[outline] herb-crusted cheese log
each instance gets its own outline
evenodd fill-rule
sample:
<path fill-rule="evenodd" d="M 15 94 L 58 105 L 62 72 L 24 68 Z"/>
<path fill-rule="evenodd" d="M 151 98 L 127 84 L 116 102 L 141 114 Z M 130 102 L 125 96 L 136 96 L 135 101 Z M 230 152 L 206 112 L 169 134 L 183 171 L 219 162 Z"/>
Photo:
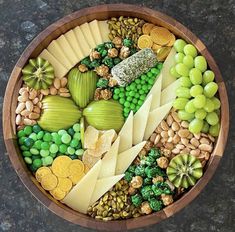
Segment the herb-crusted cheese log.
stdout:
<path fill-rule="evenodd" d="M 111 73 L 113 77 L 117 81 L 119 85 L 124 86 L 134 80 L 141 75 L 157 64 L 157 59 L 155 54 L 152 49 L 148 48 L 145 48 L 124 60 L 112 68 Z"/>

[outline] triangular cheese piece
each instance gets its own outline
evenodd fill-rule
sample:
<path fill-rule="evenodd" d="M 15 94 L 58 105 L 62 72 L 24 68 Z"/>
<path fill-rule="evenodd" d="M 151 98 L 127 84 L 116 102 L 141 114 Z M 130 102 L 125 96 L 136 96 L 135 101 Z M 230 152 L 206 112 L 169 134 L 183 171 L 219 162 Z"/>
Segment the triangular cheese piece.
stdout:
<path fill-rule="evenodd" d="M 102 44 L 102 39 L 101 34 L 99 28 L 98 21 L 96 20 L 94 20 L 89 23 L 89 24 L 94 40 L 95 38 L 96 45 Z"/>
<path fill-rule="evenodd" d="M 85 38 L 79 26 L 78 26 L 74 29 L 73 30 L 76 36 L 77 40 L 79 44 L 82 49 L 84 55 L 87 56 L 89 55 L 92 48 L 90 47 Z"/>
<path fill-rule="evenodd" d="M 133 111 L 131 111 L 122 128 L 120 132 L 119 133 L 120 138 L 119 153 L 120 153 L 131 148 L 132 147 L 133 135 Z"/>
<path fill-rule="evenodd" d="M 144 141 L 140 143 L 131 148 L 130 149 L 123 152 L 119 154 L 117 160 L 116 173 L 115 173 L 116 175 L 121 174 L 123 174 L 128 168 L 137 156 L 146 143 L 146 141 Z"/>
<path fill-rule="evenodd" d="M 86 39 L 88 43 L 91 48 L 95 48 L 96 46 L 95 38 L 94 37 L 92 33 L 91 28 L 90 28 L 88 23 L 87 22 L 81 25 L 80 26 L 81 29 L 83 34 Z"/>
<path fill-rule="evenodd" d="M 161 71 L 163 79 L 162 82 L 162 90 L 164 89 L 176 80 L 176 77 L 172 76 L 170 73 L 170 71 L 171 67 L 175 65 L 176 64 L 175 59 L 176 51 L 174 47 L 173 46 L 169 54 L 163 64 L 163 67 Z"/>
<path fill-rule="evenodd" d="M 166 104 L 172 101 L 176 98 L 176 91 L 179 86 L 180 88 L 180 81 L 179 79 L 177 80 L 172 83 L 166 88 L 161 92 L 161 106 Z"/>
<path fill-rule="evenodd" d="M 147 125 L 144 136 L 144 140 L 148 140 L 151 135 L 157 127 L 162 120 L 164 119 L 171 109 L 172 107 L 173 101 L 172 101 L 168 103 L 158 108 L 157 108 L 149 113 L 149 115 Z"/>
<path fill-rule="evenodd" d="M 113 176 L 115 175 L 116 164 L 117 162 L 117 158 L 119 147 L 120 137 L 118 137 L 114 143 L 112 145 L 110 149 L 104 156 L 102 159 L 102 166 L 99 175 L 99 179 L 101 178 Z"/>
<path fill-rule="evenodd" d="M 106 42 L 110 41 L 109 36 L 108 36 L 110 32 L 109 31 L 108 25 L 107 21 L 98 21 L 98 23 L 102 39 L 102 42 Z"/>
<path fill-rule="evenodd" d="M 142 106 L 140 108 L 135 114 L 133 118 L 133 144 L 135 145 L 143 141 L 144 134 L 148 118 L 149 113 L 152 100 L 152 95 L 150 95 L 146 100 Z"/>
<path fill-rule="evenodd" d="M 49 53 L 47 49 L 44 49 L 39 56 L 40 57 L 46 60 L 48 60 L 51 65 L 52 65 L 54 69 L 55 77 L 61 78 L 65 76 L 69 70 L 62 64 L 50 53 Z"/>
<path fill-rule="evenodd" d="M 151 89 L 148 95 L 147 96 L 147 97 L 151 95 L 152 95 L 152 101 L 151 105 L 150 110 L 151 111 L 159 107 L 160 105 L 161 92 L 162 84 L 162 74 L 161 72 L 158 78 L 157 76 L 157 81 L 156 79 L 155 83 Z"/>
<path fill-rule="evenodd" d="M 47 48 L 48 51 L 55 57 L 57 57 L 55 58 L 61 62 L 59 63 L 62 63 L 66 68 L 70 70 L 73 66 L 73 65 L 67 58 L 63 51 L 60 47 L 57 41 L 55 40 L 51 42 Z"/>
<path fill-rule="evenodd" d="M 83 59 L 85 56 L 82 51 L 81 47 L 78 42 L 76 38 L 75 34 L 73 30 L 68 31 L 65 35 L 65 36 L 73 50 L 75 54 L 79 61 Z"/>
<path fill-rule="evenodd" d="M 94 203 L 108 191 L 121 179 L 124 177 L 124 174 L 120 175 L 112 176 L 104 178 L 97 180 L 95 187 L 95 189 L 92 195 L 91 200 L 89 205 L 92 205 Z"/>
<path fill-rule="evenodd" d="M 100 159 L 88 172 L 67 195 L 63 200 L 62 202 L 64 203 L 73 209 L 82 213 L 87 213 L 87 211 L 92 195 L 94 191 L 95 187 L 102 164 L 102 162 Z"/>
<path fill-rule="evenodd" d="M 68 42 L 65 36 L 63 35 L 60 36 L 60 37 L 56 39 L 56 40 L 60 46 L 67 58 L 73 65 L 74 67 L 77 64 L 79 59 L 78 58 L 75 54 L 72 48 Z"/>

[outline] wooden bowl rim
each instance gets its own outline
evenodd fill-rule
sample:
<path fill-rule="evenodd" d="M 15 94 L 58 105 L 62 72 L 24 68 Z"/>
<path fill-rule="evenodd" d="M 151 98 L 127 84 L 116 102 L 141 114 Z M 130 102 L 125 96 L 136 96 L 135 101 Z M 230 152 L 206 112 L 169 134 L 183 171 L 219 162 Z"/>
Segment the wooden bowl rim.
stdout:
<path fill-rule="evenodd" d="M 189 204 L 202 190 L 214 174 L 222 156 L 226 145 L 229 128 L 229 104 L 225 85 L 220 72 L 213 58 L 205 46 L 195 35 L 179 22 L 163 13 L 144 7 L 126 4 L 108 4 L 82 9 L 71 14 L 55 22 L 48 27 L 35 38 L 24 51 L 15 66 L 11 74 L 5 93 L 3 109 L 3 131 L 6 148 L 13 166 L 18 175 L 25 186 L 34 196 L 37 199 L 50 210 L 59 216 L 71 222 L 82 226 L 99 230 L 111 230 L 120 231 L 148 226 L 159 222 L 162 220 L 171 216 Z M 45 41 L 51 41 L 50 34 L 56 31 L 58 37 L 61 32 L 57 33 L 63 26 L 62 34 L 69 29 L 65 26 L 74 21 L 80 20 L 80 23 L 94 19 L 97 13 L 100 19 L 104 19 L 108 17 L 109 13 L 117 15 L 123 14 L 132 16 L 134 14 L 140 15 L 140 18 L 148 18 L 152 21 L 157 21 L 162 25 L 174 31 L 176 34 L 195 45 L 201 54 L 205 56 L 211 69 L 216 73 L 216 81 L 219 86 L 219 94 L 221 102 L 221 128 L 215 148 L 207 164 L 206 170 L 202 178 L 197 182 L 195 186 L 191 189 L 178 200 L 171 205 L 156 213 L 138 218 L 134 218 L 125 220 L 111 221 L 105 222 L 95 220 L 88 216 L 77 212 L 62 204 L 56 201 L 42 189 L 25 165 L 22 158 L 18 155 L 19 151 L 16 141 L 15 129 L 15 121 L 11 119 L 14 114 L 16 104 L 14 99 L 15 89 L 18 90 L 22 82 L 19 78 L 20 77 L 21 69 L 38 46 Z"/>

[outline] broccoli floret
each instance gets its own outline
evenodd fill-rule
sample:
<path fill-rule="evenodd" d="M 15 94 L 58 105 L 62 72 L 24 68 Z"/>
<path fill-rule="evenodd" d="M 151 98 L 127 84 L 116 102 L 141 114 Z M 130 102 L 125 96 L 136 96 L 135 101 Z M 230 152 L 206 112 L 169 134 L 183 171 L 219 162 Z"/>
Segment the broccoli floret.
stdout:
<path fill-rule="evenodd" d="M 160 201 L 154 198 L 150 198 L 149 200 L 149 204 L 152 210 L 155 211 L 160 211 L 162 209 L 163 205 L 162 201 Z"/>
<path fill-rule="evenodd" d="M 156 196 L 160 196 L 161 194 L 165 194 L 169 195 L 173 193 L 172 192 L 169 186 L 169 185 L 164 182 L 156 182 L 153 186 L 152 184 L 152 189 L 155 195 Z"/>
<path fill-rule="evenodd" d="M 108 51 L 106 50 L 102 50 L 100 53 L 102 57 L 105 57 L 108 53 Z"/>
<path fill-rule="evenodd" d="M 153 167 L 147 166 L 145 169 L 145 175 L 146 173 L 147 177 L 152 178 L 156 176 L 158 172 L 158 168 L 157 167 Z"/>
<path fill-rule="evenodd" d="M 138 194 L 136 194 L 132 196 L 131 197 L 131 201 L 134 206 L 139 207 L 143 201 L 143 200 L 140 194 L 136 193 Z"/>
<path fill-rule="evenodd" d="M 89 57 L 84 58 L 81 62 L 81 64 L 83 64 L 87 66 L 88 67 L 90 67 L 91 62 Z"/>
<path fill-rule="evenodd" d="M 96 67 L 100 66 L 100 60 L 98 59 L 93 60 L 90 64 L 90 65 L 92 68 L 96 68 Z"/>
<path fill-rule="evenodd" d="M 149 166 L 154 166 L 156 162 L 156 159 L 154 157 L 150 156 L 148 156 L 148 158 L 147 156 L 145 160 L 144 160 L 146 165 Z"/>
<path fill-rule="evenodd" d="M 111 42 L 105 42 L 104 44 L 107 49 L 109 49 L 114 48 L 114 44 Z"/>
<path fill-rule="evenodd" d="M 113 61 L 113 59 L 107 56 L 102 60 L 102 63 L 109 67 L 110 68 L 112 68 L 114 66 Z"/>
<path fill-rule="evenodd" d="M 154 196 L 154 191 L 153 193 L 152 186 L 151 185 L 147 185 L 142 188 L 141 189 L 141 193 L 144 200 L 150 199 L 149 198 Z"/>
<path fill-rule="evenodd" d="M 124 179 L 128 182 L 130 182 L 132 179 L 134 175 L 133 173 L 129 172 L 126 171 L 125 174 Z"/>
<path fill-rule="evenodd" d="M 133 41 L 127 38 L 126 37 L 123 41 L 123 45 L 130 48 L 133 46 Z"/>
<path fill-rule="evenodd" d="M 133 165 L 129 166 L 129 167 L 127 171 L 134 173 L 135 173 L 135 168 L 137 168 Z"/>
<path fill-rule="evenodd" d="M 153 148 L 149 151 L 148 156 L 150 156 L 156 159 L 162 156 L 161 155 L 161 154 L 159 150 L 155 148 Z"/>
<path fill-rule="evenodd" d="M 143 177 L 147 176 L 145 174 L 145 167 L 141 165 L 140 165 L 136 167 L 135 171 L 135 175 Z"/>
<path fill-rule="evenodd" d="M 106 88 L 108 85 L 109 81 L 108 80 L 104 78 L 100 78 L 97 83 L 96 86 L 99 88 Z"/>

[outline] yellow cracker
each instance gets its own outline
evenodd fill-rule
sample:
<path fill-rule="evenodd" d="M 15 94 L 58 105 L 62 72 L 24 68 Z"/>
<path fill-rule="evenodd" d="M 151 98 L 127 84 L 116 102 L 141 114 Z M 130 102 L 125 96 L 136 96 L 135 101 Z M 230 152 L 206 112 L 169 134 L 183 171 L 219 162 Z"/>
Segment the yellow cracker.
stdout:
<path fill-rule="evenodd" d="M 84 175 L 85 177 L 85 173 L 79 173 L 69 176 L 69 178 L 72 182 L 74 186 L 75 185 L 83 178 Z"/>
<path fill-rule="evenodd" d="M 50 169 L 51 168 L 45 167 L 40 167 L 36 172 L 35 176 L 38 182 L 42 182 L 41 181 L 43 177 L 44 176 L 48 174 L 52 173 Z"/>
<path fill-rule="evenodd" d="M 153 42 L 150 36 L 148 35 L 143 35 L 139 37 L 138 42 L 138 47 L 141 49 L 147 48 L 151 48 L 153 44 Z"/>
<path fill-rule="evenodd" d="M 174 34 L 172 32 L 171 34 L 171 38 L 167 45 L 166 46 L 172 47 L 174 44 L 176 39 Z"/>
<path fill-rule="evenodd" d="M 58 180 L 56 176 L 54 174 L 50 173 L 44 176 L 43 177 L 41 180 L 41 184 L 44 189 L 49 191 L 54 189 L 54 187 L 55 189 L 58 183 Z"/>
<path fill-rule="evenodd" d="M 69 176 L 69 172 L 68 167 L 69 165 L 72 161 L 72 159 L 67 156 L 60 156 L 58 157 L 53 161 L 52 166 L 52 170 L 55 175 L 59 177 L 64 177 L 64 178 Z"/>
<path fill-rule="evenodd" d="M 58 183 L 57 188 L 58 188 L 63 191 L 66 192 L 70 191 L 70 190 L 72 187 L 72 181 L 68 178 L 66 178 L 58 177 Z"/>
<path fill-rule="evenodd" d="M 142 28 L 143 34 L 148 35 L 150 34 L 150 32 L 155 25 L 150 23 L 145 23 Z"/>
<path fill-rule="evenodd" d="M 84 165 L 82 161 L 77 159 L 78 160 L 73 160 L 70 164 L 68 168 L 69 168 L 69 175 L 73 175 L 79 173 L 83 173 L 84 171 Z"/>
<path fill-rule="evenodd" d="M 52 190 L 51 189 L 50 194 L 57 200 L 61 200 L 66 196 L 66 192 L 62 191 L 60 188 L 56 188 Z"/>
<path fill-rule="evenodd" d="M 157 53 L 157 60 L 160 61 L 164 61 L 169 54 L 171 50 L 171 47 L 163 47 L 159 49 Z"/>
<path fill-rule="evenodd" d="M 167 29 L 163 27 L 155 27 L 152 31 L 151 29 L 150 35 L 153 42 L 158 44 L 160 45 L 164 45 L 168 44 L 171 38 L 171 32 Z"/>

